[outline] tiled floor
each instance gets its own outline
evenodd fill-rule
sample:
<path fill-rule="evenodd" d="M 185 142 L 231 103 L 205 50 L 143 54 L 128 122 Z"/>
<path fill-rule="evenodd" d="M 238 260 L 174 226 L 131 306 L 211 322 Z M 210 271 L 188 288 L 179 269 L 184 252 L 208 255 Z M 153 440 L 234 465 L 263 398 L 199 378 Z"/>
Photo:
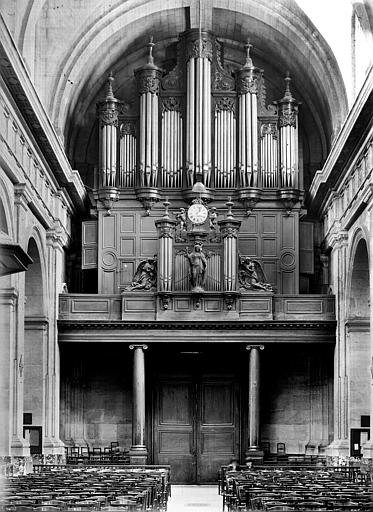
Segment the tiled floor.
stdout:
<path fill-rule="evenodd" d="M 218 495 L 217 485 L 205 485 L 201 486 L 193 485 L 172 485 L 172 495 L 168 503 L 167 512 L 222 512 L 222 497 Z"/>

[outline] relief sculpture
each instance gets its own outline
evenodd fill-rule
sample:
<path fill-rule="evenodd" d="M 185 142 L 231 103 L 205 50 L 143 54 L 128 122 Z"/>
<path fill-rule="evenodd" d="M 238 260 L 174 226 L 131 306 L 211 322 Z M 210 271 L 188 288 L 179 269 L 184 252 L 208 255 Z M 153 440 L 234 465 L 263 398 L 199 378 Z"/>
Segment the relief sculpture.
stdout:
<path fill-rule="evenodd" d="M 194 248 L 192 252 L 187 251 L 187 257 L 189 261 L 190 267 L 190 282 L 192 287 L 192 291 L 203 291 L 204 289 L 206 274 L 207 260 L 206 256 L 202 250 L 202 245 L 199 243 L 195 243 Z"/>
<path fill-rule="evenodd" d="M 243 256 L 239 256 L 239 269 L 238 278 L 241 289 L 250 290 L 256 290 L 273 291 L 272 285 L 266 282 L 266 279 L 261 266 L 257 260 L 253 260 L 249 257 Z"/>
<path fill-rule="evenodd" d="M 126 289 L 127 291 L 140 290 L 144 290 L 148 291 L 156 289 L 157 281 L 157 257 L 155 256 L 152 258 L 150 258 L 141 262 L 138 266 L 132 282 Z"/>

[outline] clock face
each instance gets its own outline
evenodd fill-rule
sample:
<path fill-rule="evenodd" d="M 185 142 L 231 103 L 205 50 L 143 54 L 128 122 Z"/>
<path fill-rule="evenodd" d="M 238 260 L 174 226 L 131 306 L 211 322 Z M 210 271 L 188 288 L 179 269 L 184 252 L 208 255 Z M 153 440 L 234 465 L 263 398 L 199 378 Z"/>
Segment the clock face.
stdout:
<path fill-rule="evenodd" d="M 192 223 L 195 224 L 203 224 L 206 220 L 208 215 L 208 211 L 204 205 L 200 204 L 197 203 L 190 206 L 188 210 L 188 216 Z"/>

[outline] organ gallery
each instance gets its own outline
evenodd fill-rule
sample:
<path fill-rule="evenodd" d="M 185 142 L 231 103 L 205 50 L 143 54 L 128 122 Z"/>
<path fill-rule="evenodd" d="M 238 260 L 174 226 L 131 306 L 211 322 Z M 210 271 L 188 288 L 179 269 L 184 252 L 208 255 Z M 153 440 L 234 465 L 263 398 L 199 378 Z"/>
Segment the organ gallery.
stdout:
<path fill-rule="evenodd" d="M 157 61 L 157 44 L 150 38 L 143 63 L 134 70 L 133 97 L 120 99 L 114 74 L 109 74 L 97 107 L 97 159 L 91 218 L 82 224 L 82 266 L 97 275 L 97 296 L 60 296 L 61 341 L 67 358 L 73 349 L 79 367 L 76 385 L 69 370 L 62 378 L 65 386 L 62 398 L 65 422 L 62 426 L 66 442 L 106 440 L 104 431 L 90 434 L 97 413 L 81 406 L 79 421 L 73 419 L 80 385 L 94 400 L 95 377 L 86 375 L 86 357 L 75 352 L 75 343 L 83 339 L 93 347 L 88 359 L 97 357 L 99 346 L 105 352 L 100 357 L 103 373 L 108 372 L 105 346 L 113 356 L 118 342 L 132 342 L 120 359 L 129 362 L 125 375 L 133 373 L 133 386 L 126 384 L 127 401 L 111 412 L 114 430 L 128 449 L 131 462 L 171 463 L 175 481 L 204 482 L 213 480 L 219 465 L 232 458 L 253 461 L 263 461 L 262 439 L 275 451 L 286 436 L 289 451 L 296 453 L 320 453 L 328 446 L 332 414 L 330 400 L 334 297 L 315 294 L 299 297 L 300 278 L 313 273 L 313 259 L 300 261 L 301 243 L 313 251 L 313 222 L 304 222 L 302 240 L 300 224 L 305 216 L 302 163 L 299 153 L 299 103 L 293 95 L 290 75 L 284 70 L 281 96 L 268 100 L 265 71 L 254 65 L 251 43 L 241 44 L 242 63 L 234 69 L 225 68 L 223 43 L 210 31 L 194 29 L 183 32 L 169 50 L 174 57 L 166 70 Z M 305 400 L 298 430 L 290 435 L 278 408 L 296 408 Z M 307 366 L 307 372 L 286 397 L 284 374 L 290 372 L 295 382 Z M 110 315 L 89 323 L 103 307 Z M 315 381 L 315 366 L 321 365 L 322 377 Z M 273 373 L 278 373 L 276 387 L 269 385 Z M 118 368 L 109 374 L 116 380 L 122 372 Z M 274 370 L 279 357 L 281 370 Z M 323 347 L 324 356 L 320 358 L 319 347 Z M 318 393 L 309 395 L 314 386 Z"/>

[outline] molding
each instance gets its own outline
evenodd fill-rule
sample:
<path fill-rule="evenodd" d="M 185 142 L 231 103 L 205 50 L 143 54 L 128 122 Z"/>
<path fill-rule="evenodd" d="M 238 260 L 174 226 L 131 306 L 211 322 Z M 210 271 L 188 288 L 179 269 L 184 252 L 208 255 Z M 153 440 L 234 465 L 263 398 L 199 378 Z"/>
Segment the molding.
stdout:
<path fill-rule="evenodd" d="M 231 322 L 217 322 L 199 321 L 191 322 L 186 321 L 164 322 L 160 321 L 154 322 L 101 321 L 78 321 L 58 320 L 58 327 L 60 332 L 72 330 L 93 330 L 98 329 L 113 330 L 117 329 L 126 330 L 168 330 L 168 329 L 184 331 L 188 329 L 197 330 L 213 330 L 215 329 L 228 331 L 239 330 L 253 330 L 257 329 L 264 330 L 279 330 L 281 331 L 290 329 L 301 330 L 323 330 L 329 332 L 335 332 L 336 321 L 327 321 L 321 322 L 313 321 L 305 322 L 283 321 L 243 322 L 239 321 Z"/>
<path fill-rule="evenodd" d="M 373 96 L 373 66 L 371 66 L 363 85 L 334 143 L 322 170 L 317 171 L 310 187 L 309 195 L 312 208 L 315 212 L 320 213 L 324 210 L 326 204 L 328 204 L 329 198 L 338 185 L 345 176 L 345 171 L 356 149 L 360 147 L 359 143 L 364 133 L 372 122 Z"/>

